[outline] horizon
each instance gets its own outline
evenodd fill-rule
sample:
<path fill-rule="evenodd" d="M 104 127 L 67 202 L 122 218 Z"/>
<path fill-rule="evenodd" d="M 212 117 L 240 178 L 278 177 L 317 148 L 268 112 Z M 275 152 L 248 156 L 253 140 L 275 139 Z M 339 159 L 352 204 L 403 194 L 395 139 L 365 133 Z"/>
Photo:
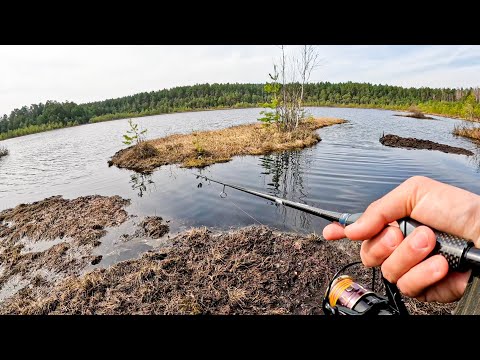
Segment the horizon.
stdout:
<path fill-rule="evenodd" d="M 207 84 L 260 84 L 265 83 L 280 50 L 274 45 L 189 46 L 185 45 L 151 46 L 137 45 L 75 46 L 15 46 L 0 46 L 0 75 L 3 80 L 0 86 L 0 114 L 8 115 L 15 109 L 48 101 L 69 102 L 84 104 L 180 87 Z M 322 65 L 312 73 L 310 83 L 368 83 L 374 85 L 400 86 L 406 88 L 474 88 L 480 85 L 476 75 L 480 69 L 480 46 L 474 45 L 461 46 L 385 45 L 336 45 L 330 46 L 320 45 L 319 49 Z M 293 52 L 296 46 L 287 46 L 287 51 Z"/>

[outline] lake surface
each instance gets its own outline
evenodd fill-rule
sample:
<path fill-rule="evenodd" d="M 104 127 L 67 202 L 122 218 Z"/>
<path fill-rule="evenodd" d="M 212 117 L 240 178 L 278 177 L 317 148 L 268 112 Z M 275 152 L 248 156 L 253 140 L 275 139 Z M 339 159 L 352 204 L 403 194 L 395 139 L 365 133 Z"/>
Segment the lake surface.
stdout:
<path fill-rule="evenodd" d="M 126 119 L 57 130 L 8 140 L 0 142 L 10 150 L 10 155 L 0 159 L 0 210 L 58 195 L 70 198 L 87 195 L 119 195 L 132 201 L 127 210 L 130 214 L 162 216 L 166 220 L 170 220 L 171 234 L 197 226 L 205 226 L 222 229 L 261 223 L 282 230 L 306 233 L 321 232 L 327 221 L 232 189 L 226 189 L 226 199 L 219 198 L 222 186 L 203 182 L 201 188 L 194 174 L 199 172 L 214 179 L 330 210 L 345 212 L 361 212 L 371 203 L 413 175 L 424 175 L 480 194 L 480 178 L 478 158 L 425 150 L 410 150 L 385 147 L 378 141 L 383 132 L 430 140 L 450 145 L 463 147 L 478 153 L 478 146 L 468 140 L 451 135 L 454 125 L 464 121 L 435 116 L 436 120 L 422 120 L 393 116 L 396 112 L 381 110 L 337 108 L 308 108 L 312 115 L 344 118 L 348 123 L 323 128 L 318 131 L 323 140 L 312 148 L 263 156 L 238 157 L 229 163 L 215 164 L 200 171 L 168 166 L 156 170 L 151 176 L 139 175 L 131 171 L 108 166 L 107 162 L 114 153 L 125 146 L 122 142 L 122 136 L 129 127 Z M 240 109 L 170 114 L 133 119 L 140 127 L 148 129 L 147 138 L 156 138 L 175 133 L 187 133 L 197 130 L 217 129 L 240 124 L 255 122 L 261 109 Z M 132 230 L 132 220 L 118 229 L 113 229 L 102 242 L 99 252 L 107 254 L 101 264 L 106 265 L 136 256 L 144 251 L 160 245 L 165 240 L 129 242 L 115 245 L 115 236 Z"/>

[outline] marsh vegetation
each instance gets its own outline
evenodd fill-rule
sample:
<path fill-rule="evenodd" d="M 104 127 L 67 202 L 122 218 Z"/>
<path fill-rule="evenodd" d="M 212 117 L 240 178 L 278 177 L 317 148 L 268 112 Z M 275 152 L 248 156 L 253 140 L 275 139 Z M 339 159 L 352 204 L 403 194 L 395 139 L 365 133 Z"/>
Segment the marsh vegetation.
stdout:
<path fill-rule="evenodd" d="M 119 151 L 110 159 L 109 164 L 145 173 L 163 165 L 178 164 L 187 168 L 197 167 L 201 168 L 216 163 L 230 161 L 233 156 L 244 155 L 260 155 L 280 151 L 295 149 L 301 149 L 315 144 L 321 140 L 316 130 L 325 126 L 342 123 L 344 120 L 332 118 L 309 118 L 299 123 L 298 127 L 291 131 L 285 131 L 275 126 L 265 126 L 261 124 L 252 124 L 236 126 L 220 130 L 196 132 L 189 134 L 176 134 L 153 140 L 146 141 Z"/>

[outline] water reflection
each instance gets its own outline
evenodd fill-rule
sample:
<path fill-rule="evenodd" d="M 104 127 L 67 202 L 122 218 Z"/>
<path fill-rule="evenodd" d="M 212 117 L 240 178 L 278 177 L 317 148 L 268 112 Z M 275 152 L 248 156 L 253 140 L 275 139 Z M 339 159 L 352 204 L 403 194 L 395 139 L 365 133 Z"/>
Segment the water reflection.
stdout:
<path fill-rule="evenodd" d="M 151 180 L 152 174 L 147 174 L 135 173 L 130 176 L 131 189 L 139 191 L 137 193 L 138 197 L 143 197 L 144 193 L 152 191 L 152 187 L 155 188 L 155 184 L 153 180 Z"/>
<path fill-rule="evenodd" d="M 305 168 L 309 168 L 311 161 L 311 156 L 308 151 L 288 151 L 261 156 L 259 160 L 263 170 L 261 174 L 265 175 L 267 183 L 268 192 L 275 196 L 306 204 L 308 199 L 308 185 L 306 184 L 303 176 Z M 288 222 L 295 224 L 293 225 L 310 228 L 311 215 L 303 212 L 290 209 L 281 205 L 277 207 L 284 224 Z"/>
<path fill-rule="evenodd" d="M 468 162 L 474 167 L 475 167 L 477 173 L 480 173 L 480 152 L 479 154 L 478 152 L 473 155 L 468 157 Z"/>
<path fill-rule="evenodd" d="M 478 141 L 471 141 L 478 146 L 473 149 L 470 150 L 473 151 L 474 155 L 470 156 L 467 157 L 469 163 L 475 168 L 477 173 L 480 173 L 480 147 L 478 147 L 480 144 L 480 142 Z"/>

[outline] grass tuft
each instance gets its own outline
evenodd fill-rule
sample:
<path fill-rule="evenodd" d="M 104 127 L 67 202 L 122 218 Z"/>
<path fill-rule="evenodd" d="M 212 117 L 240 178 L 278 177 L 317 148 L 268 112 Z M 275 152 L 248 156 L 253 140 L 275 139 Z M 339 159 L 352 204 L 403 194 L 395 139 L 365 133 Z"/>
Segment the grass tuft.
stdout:
<path fill-rule="evenodd" d="M 480 140 L 480 127 L 475 127 L 463 125 L 455 125 L 453 132 L 454 135 L 461 136 L 476 140 Z"/>
<path fill-rule="evenodd" d="M 5 147 L 0 146 L 0 157 L 1 157 L 5 156 L 9 154 L 9 150 Z"/>

